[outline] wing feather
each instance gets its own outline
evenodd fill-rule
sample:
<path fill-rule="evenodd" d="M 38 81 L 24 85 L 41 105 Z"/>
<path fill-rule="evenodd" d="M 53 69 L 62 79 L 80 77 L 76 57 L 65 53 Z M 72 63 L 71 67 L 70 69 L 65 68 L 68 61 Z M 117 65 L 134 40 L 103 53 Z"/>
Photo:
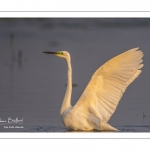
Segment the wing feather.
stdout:
<path fill-rule="evenodd" d="M 102 121 L 106 121 L 107 122 L 115 111 L 118 104 L 124 92 L 131 82 L 133 82 L 138 76 L 141 72 L 141 70 L 140 70 L 143 66 L 142 62 L 143 52 L 137 48 L 135 48 L 127 51 L 111 59 L 99 68 L 96 71 L 93 75 L 91 79 L 80 98 L 76 104 L 73 109 L 73 111 L 77 111 L 79 109 L 83 107 L 85 108 L 94 114 L 94 115 L 99 117 Z"/>

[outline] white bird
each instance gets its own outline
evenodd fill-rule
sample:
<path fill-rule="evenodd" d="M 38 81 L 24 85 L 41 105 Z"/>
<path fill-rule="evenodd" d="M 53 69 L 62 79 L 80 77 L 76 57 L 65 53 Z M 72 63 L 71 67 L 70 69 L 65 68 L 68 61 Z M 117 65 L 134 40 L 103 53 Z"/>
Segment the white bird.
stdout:
<path fill-rule="evenodd" d="M 115 111 L 118 104 L 123 94 L 128 86 L 132 82 L 138 77 L 142 70 L 140 70 L 143 66 L 142 62 L 143 52 L 137 48 L 133 48 L 111 59 L 104 64 L 96 70 L 91 79 L 80 98 L 74 106 L 71 105 L 72 83 L 72 71 L 70 54 L 66 51 L 52 52 L 44 52 L 42 53 L 53 54 L 66 60 L 68 67 L 68 79 L 66 92 L 61 106 L 60 113 L 62 120 L 67 129 L 74 130 L 82 130 L 86 131 L 95 130 L 119 131 L 107 123 Z"/>

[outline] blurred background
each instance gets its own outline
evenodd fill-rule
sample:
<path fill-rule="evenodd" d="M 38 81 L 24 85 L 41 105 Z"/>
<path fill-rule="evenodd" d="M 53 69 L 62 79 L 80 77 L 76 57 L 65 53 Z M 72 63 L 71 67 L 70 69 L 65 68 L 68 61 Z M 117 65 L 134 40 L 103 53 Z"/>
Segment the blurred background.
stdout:
<path fill-rule="evenodd" d="M 124 132 L 150 132 L 150 94 L 149 89 L 150 82 L 149 77 L 150 73 L 149 60 L 150 52 L 149 48 L 150 40 L 150 18 L 94 18 L 13 18 L 1 18 L 0 21 L 0 122 L 7 120 L 9 116 L 13 119 L 23 119 L 23 124 L 17 124 L 20 128 L 7 128 L 3 126 L 9 126 L 8 124 L 0 124 L 0 132 L 66 132 L 66 129 L 61 120 L 59 112 L 66 88 L 67 80 L 67 66 L 64 60 L 51 55 L 42 54 L 43 51 L 57 51 L 66 50 L 71 54 L 71 58 L 73 73 L 73 82 L 72 105 L 74 105 L 84 90 L 92 75 L 100 66 L 111 58 L 131 48 L 139 47 L 144 53 L 144 64 L 143 71 L 139 77 L 128 87 L 121 100 L 114 114 L 108 123 Z"/>

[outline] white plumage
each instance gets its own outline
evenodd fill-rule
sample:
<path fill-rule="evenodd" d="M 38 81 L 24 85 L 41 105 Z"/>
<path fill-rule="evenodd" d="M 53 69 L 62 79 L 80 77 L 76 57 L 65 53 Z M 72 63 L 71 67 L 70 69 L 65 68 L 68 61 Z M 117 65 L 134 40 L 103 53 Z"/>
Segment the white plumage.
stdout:
<path fill-rule="evenodd" d="M 63 58 L 67 61 L 68 69 L 68 83 L 65 96 L 62 105 L 60 112 L 61 117 L 63 122 L 68 129 L 77 130 L 85 130 L 87 131 L 95 129 L 100 130 L 118 130 L 107 123 L 108 121 L 115 111 L 118 104 L 122 96 L 129 84 L 135 80 L 141 72 L 140 70 L 143 66 L 142 62 L 143 52 L 137 48 L 133 48 L 111 59 L 104 64 L 99 68 L 96 71 L 93 75 L 90 81 L 85 89 L 83 93 L 75 105 L 76 106 L 71 106 L 70 101 L 71 101 L 72 85 L 72 70 L 70 62 L 70 57 L 69 53 L 65 51 L 59 52 L 43 52 L 50 54 L 56 54 L 55 55 Z"/>

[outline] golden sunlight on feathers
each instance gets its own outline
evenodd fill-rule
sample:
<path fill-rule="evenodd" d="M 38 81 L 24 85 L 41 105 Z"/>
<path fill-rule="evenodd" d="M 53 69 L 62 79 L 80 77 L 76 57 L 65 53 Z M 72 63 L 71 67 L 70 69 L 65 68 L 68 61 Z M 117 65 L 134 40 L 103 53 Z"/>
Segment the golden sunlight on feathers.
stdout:
<path fill-rule="evenodd" d="M 117 131 L 118 130 L 107 123 L 108 121 L 115 111 L 122 96 L 128 86 L 138 77 L 142 70 L 140 70 L 143 66 L 142 62 L 143 52 L 137 48 L 133 48 L 111 59 L 104 64 L 99 68 L 96 71 L 93 75 L 90 81 L 85 89 L 83 93 L 75 105 L 76 106 L 71 106 L 72 81 L 72 70 L 70 60 L 70 55 L 68 52 L 64 51 L 57 53 L 57 56 L 64 58 L 66 60 L 68 67 L 68 82 L 66 91 L 64 99 L 62 104 L 60 113 L 62 118 L 63 122 L 68 129 L 77 130 L 86 130 L 86 131 L 95 129 L 100 130 L 113 130 Z M 44 52 L 47 53 L 54 53 L 52 52 Z"/>
<path fill-rule="evenodd" d="M 136 48 L 129 50 L 111 59 L 103 65 L 93 74 L 92 78 L 81 96 L 79 100 L 75 106 L 74 111 L 77 111 L 78 107 L 82 107 L 83 104 L 84 106 L 85 101 L 88 101 L 88 106 L 91 111 L 94 112 L 94 115 L 99 117 L 102 121 L 107 122 L 110 118 L 116 109 L 117 106 L 125 90 L 134 79 L 137 78 L 141 71 L 140 69 L 143 67 L 143 64 L 139 64 L 142 62 L 143 53 L 137 48 Z"/>

